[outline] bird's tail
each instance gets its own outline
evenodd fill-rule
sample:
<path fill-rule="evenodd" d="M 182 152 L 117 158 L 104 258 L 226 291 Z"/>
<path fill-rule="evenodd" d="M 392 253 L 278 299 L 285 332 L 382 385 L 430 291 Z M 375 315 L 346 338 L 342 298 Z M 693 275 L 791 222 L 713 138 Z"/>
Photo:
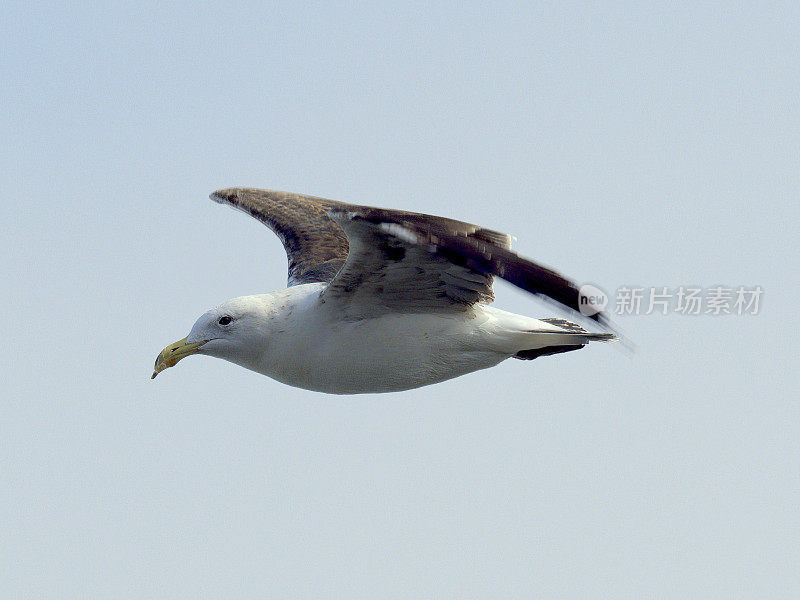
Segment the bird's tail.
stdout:
<path fill-rule="evenodd" d="M 580 349 L 590 342 L 595 341 L 609 342 L 615 340 L 617 336 L 611 333 L 596 333 L 587 331 L 578 325 L 564 319 L 548 318 L 538 320 L 545 324 L 541 329 L 528 330 L 517 334 L 518 343 L 524 347 L 516 352 L 513 356 L 518 359 L 525 360 L 532 360 L 539 357 L 562 353 Z"/>

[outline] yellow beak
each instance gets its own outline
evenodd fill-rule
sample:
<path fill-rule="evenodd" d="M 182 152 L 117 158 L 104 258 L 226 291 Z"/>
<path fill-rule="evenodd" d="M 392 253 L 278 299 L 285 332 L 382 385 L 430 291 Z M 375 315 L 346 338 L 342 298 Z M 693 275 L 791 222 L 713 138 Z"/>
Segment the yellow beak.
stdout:
<path fill-rule="evenodd" d="M 177 364 L 180 360 L 190 355 L 197 353 L 199 348 L 209 340 L 197 342 L 188 343 L 186 337 L 164 348 L 158 356 L 155 362 L 154 371 L 151 377 L 151 380 L 162 371 Z"/>

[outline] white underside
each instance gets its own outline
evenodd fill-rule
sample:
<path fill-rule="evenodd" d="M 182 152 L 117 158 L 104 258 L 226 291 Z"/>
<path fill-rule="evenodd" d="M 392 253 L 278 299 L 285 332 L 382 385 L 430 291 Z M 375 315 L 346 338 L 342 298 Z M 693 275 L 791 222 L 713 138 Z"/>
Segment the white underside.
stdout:
<path fill-rule="evenodd" d="M 467 312 L 433 314 L 417 313 L 406 314 L 392 313 L 377 318 L 343 321 L 333 305 L 318 300 L 323 284 L 306 284 L 263 297 L 276 307 L 257 349 L 251 348 L 246 352 L 219 356 L 292 386 L 328 393 L 347 394 L 399 391 L 427 385 L 493 366 L 522 350 L 575 342 L 575 334 L 563 336 L 549 332 L 564 332 L 559 328 L 545 322 L 480 305 Z"/>

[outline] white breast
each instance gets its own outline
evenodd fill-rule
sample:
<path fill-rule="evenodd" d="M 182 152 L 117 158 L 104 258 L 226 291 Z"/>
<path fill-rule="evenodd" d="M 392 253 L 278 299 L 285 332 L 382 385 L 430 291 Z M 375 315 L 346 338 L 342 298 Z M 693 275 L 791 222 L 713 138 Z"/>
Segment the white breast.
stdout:
<path fill-rule="evenodd" d="M 312 283 L 314 289 L 298 290 L 312 286 L 296 286 L 297 292 L 275 318 L 276 325 L 269 337 L 267 350 L 262 356 L 258 371 L 286 384 L 311 390 L 345 394 L 396 391 L 435 383 L 476 370 L 496 365 L 509 355 L 487 349 L 486 338 L 491 333 L 483 327 L 488 319 L 483 312 L 450 314 L 389 314 L 377 318 L 343 322 L 318 300 L 320 286 Z"/>

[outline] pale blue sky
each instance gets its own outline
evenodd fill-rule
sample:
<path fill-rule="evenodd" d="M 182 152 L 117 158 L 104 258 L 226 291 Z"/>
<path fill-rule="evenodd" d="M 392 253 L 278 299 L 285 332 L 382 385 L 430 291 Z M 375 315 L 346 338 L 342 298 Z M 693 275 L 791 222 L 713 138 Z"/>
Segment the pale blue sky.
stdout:
<path fill-rule="evenodd" d="M 3 272 L 3 400 L 0 404 L 0 596 L 10 598 L 631 598 L 788 598 L 800 595 L 800 408 L 796 361 L 800 130 L 800 11 L 795 3 L 641 6 L 637 3 L 380 4 L 257 3 L 236 5 L 111 3 L 79 8 L 7 1 L 0 9 L 0 151 Z M 237 185 L 283 189 L 358 203 L 433 212 L 514 233 L 519 252 L 611 291 L 621 286 L 763 286 L 759 316 L 626 316 L 617 321 L 639 349 L 632 358 L 606 345 L 530 363 L 517 361 L 435 386 L 393 395 L 340 397 L 293 389 L 220 360 L 195 356 L 150 382 L 153 359 L 162 346 L 185 335 L 198 315 L 221 300 L 284 286 L 285 260 L 278 240 L 258 223 L 207 200 L 208 192 Z M 550 309 L 507 286 L 498 286 L 498 307 L 536 316 Z"/>

